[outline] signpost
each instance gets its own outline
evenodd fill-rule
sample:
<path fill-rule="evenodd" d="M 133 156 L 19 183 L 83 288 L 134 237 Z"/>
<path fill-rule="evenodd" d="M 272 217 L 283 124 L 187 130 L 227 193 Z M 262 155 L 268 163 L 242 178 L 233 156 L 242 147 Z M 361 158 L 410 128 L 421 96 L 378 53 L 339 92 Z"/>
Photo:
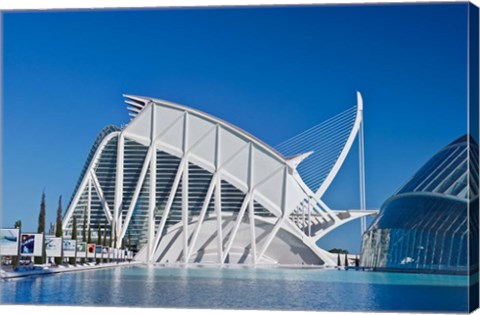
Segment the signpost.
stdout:
<path fill-rule="evenodd" d="M 91 244 L 87 244 L 87 258 L 95 258 L 95 249 L 96 245 L 92 243 Z"/>
<path fill-rule="evenodd" d="M 18 229 L 9 229 L 4 228 L 0 229 L 0 256 L 18 256 L 20 235 L 20 230 Z"/>
<path fill-rule="evenodd" d="M 62 255 L 62 238 L 60 237 L 56 237 L 52 235 L 48 235 L 45 237 L 45 241 L 46 253 L 47 257 L 61 257 Z"/>
<path fill-rule="evenodd" d="M 77 242 L 77 258 L 86 258 L 87 244 L 86 242 Z"/>
<path fill-rule="evenodd" d="M 76 240 L 63 240 L 63 249 L 64 257 L 76 257 Z"/>
<path fill-rule="evenodd" d="M 20 255 L 30 257 L 41 257 L 43 249 L 43 234 L 35 233 L 22 233 L 20 240 Z"/>

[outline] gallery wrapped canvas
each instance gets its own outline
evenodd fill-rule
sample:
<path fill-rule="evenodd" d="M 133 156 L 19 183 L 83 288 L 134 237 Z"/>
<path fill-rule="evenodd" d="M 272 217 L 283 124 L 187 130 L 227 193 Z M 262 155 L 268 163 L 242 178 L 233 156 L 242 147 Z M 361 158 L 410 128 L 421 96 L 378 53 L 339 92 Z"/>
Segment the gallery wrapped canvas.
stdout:
<path fill-rule="evenodd" d="M 178 7 L 118 9 L 2 11 L 3 144 L 0 303 L 4 305 L 49 305 L 165 308 L 466 313 L 478 308 L 479 202 L 479 10 L 472 2 L 432 3 Z"/>

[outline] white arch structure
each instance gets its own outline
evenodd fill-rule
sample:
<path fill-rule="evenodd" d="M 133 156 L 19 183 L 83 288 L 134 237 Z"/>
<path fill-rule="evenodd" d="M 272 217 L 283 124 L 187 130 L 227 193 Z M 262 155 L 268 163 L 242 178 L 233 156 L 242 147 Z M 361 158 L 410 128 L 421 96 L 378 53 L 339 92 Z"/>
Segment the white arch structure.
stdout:
<path fill-rule="evenodd" d="M 74 214 L 80 225 L 110 231 L 117 240 L 115 245 L 119 248 L 122 240 L 133 239 L 139 250 L 135 259 L 149 263 L 212 264 L 241 263 L 253 265 L 264 264 L 303 264 L 336 265 L 335 257 L 315 245 L 319 239 L 334 229 L 354 219 L 374 214 L 375 210 L 352 210 L 336 211 L 329 208 L 321 199 L 342 165 L 362 125 L 362 98 L 358 92 L 355 122 L 338 158 L 318 190 L 313 191 L 306 185 L 297 171 L 297 166 L 312 153 L 307 152 L 287 159 L 277 151 L 246 132 L 220 119 L 194 109 L 159 99 L 126 95 L 133 120 L 121 130 L 108 133 L 101 141 L 89 162 L 64 216 L 63 225 L 67 237 L 71 231 Z"/>

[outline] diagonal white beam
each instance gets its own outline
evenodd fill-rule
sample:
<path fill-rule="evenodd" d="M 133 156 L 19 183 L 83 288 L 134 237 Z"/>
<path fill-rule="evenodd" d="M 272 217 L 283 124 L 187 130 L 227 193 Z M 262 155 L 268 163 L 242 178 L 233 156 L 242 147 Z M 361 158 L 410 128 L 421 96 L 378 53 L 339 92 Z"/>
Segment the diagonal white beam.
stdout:
<path fill-rule="evenodd" d="M 232 231 L 229 239 L 226 245 L 224 252 L 223 251 L 222 263 L 224 263 L 229 253 L 232 246 L 242 220 L 247 207 L 252 195 L 251 193 L 248 193 L 245 197 L 238 214 L 236 220 L 235 225 Z"/>
<path fill-rule="evenodd" d="M 337 174 L 339 170 L 343 164 L 351 148 L 359 130 L 363 117 L 363 100 L 361 94 L 357 90 L 357 111 L 355 121 L 349 136 L 340 154 L 331 170 L 321 185 L 315 193 L 316 199 L 320 199 L 328 188 Z"/>
<path fill-rule="evenodd" d="M 122 240 L 125 235 L 127 229 L 129 225 L 130 221 L 142 187 L 147 173 L 150 162 L 151 156 L 152 156 L 151 151 L 154 149 L 151 146 L 145 157 L 141 172 L 138 179 L 133 196 L 128 209 L 126 217 L 121 230 L 119 239 Z"/>
<path fill-rule="evenodd" d="M 257 260 L 260 260 L 262 256 L 263 256 L 273 240 L 277 233 L 279 229 L 280 229 L 287 217 L 286 215 L 281 216 L 283 217 L 278 218 L 277 222 L 276 222 L 274 227 L 268 236 L 266 241 L 264 245 L 259 253 L 257 257 Z"/>
<path fill-rule="evenodd" d="M 163 211 L 161 220 L 157 229 L 157 233 L 155 239 L 154 245 L 154 249 L 156 249 L 160 241 L 170 210 L 174 200 L 175 195 L 178 189 L 179 183 L 182 177 L 183 172 L 185 168 L 186 163 L 186 159 L 184 157 L 180 163 L 177 172 L 176 176 L 172 185 L 171 191 L 170 191 L 164 211 Z"/>
<path fill-rule="evenodd" d="M 186 167 L 188 167 L 187 159 L 188 153 L 200 143 L 201 143 L 204 138 L 213 131 L 215 127 L 214 127 L 209 130 L 193 144 L 183 157 L 181 161 L 173 184 L 170 193 L 166 206 L 163 212 L 161 221 L 159 225 L 155 239 L 154 248 L 154 252 L 157 247 L 160 241 L 166 221 L 178 187 L 181 178 Z M 185 139 L 184 138 L 184 143 L 186 146 Z"/>
<path fill-rule="evenodd" d="M 89 177 L 90 172 L 96 164 L 103 149 L 108 142 L 115 137 L 120 133 L 116 131 L 109 134 L 103 139 L 93 157 L 89 165 L 80 185 L 75 194 L 75 196 L 70 205 L 63 219 L 62 224 L 63 229 L 65 229 L 73 213 L 84 190 L 88 183 Z"/>
<path fill-rule="evenodd" d="M 188 262 L 190 258 L 193 250 L 194 250 L 201 227 L 202 224 L 209 206 L 212 195 L 216 185 L 217 179 L 216 180 L 217 175 L 215 174 L 212 178 L 201 209 L 198 219 L 198 223 L 189 247 L 190 249 L 187 256 L 187 260 Z"/>
<path fill-rule="evenodd" d="M 94 187 L 101 202 L 102 206 L 103 209 L 106 215 L 106 217 L 110 224 L 113 224 L 113 219 L 107 202 L 105 198 L 97 177 L 93 170 L 91 170 L 90 174 Z"/>
<path fill-rule="evenodd" d="M 286 209 L 287 199 L 286 189 L 287 183 L 287 173 L 288 175 L 287 167 L 284 168 L 284 169 L 282 189 L 282 206 L 281 204 L 282 210 L 282 215 L 277 221 L 273 229 L 269 235 L 258 256 L 257 260 L 260 260 L 262 256 L 263 256 L 273 240 L 281 226 L 283 225 L 283 222 L 288 218 Z"/>
<path fill-rule="evenodd" d="M 293 177 L 307 196 L 311 197 L 310 201 L 314 201 L 320 205 L 325 212 L 329 215 L 337 222 L 339 221 L 338 217 L 335 214 L 319 197 L 314 194 L 313 193 L 303 181 L 297 172 L 293 172 Z"/>
<path fill-rule="evenodd" d="M 90 225 L 91 210 L 92 196 L 92 180 L 89 174 L 88 176 L 88 183 L 87 202 L 87 225 L 86 229 L 88 229 Z M 85 222 L 84 223 L 85 225 Z"/>
<path fill-rule="evenodd" d="M 378 214 L 378 210 L 367 210 L 363 211 L 355 211 L 354 215 L 349 216 L 351 217 L 341 220 L 340 220 L 334 224 L 323 230 L 321 230 L 313 236 L 310 238 L 313 239 L 315 243 L 316 242 L 324 236 L 326 235 L 333 230 L 344 224 L 356 219 L 360 219 L 369 215 L 371 215 Z M 349 212 L 353 213 L 353 210 Z"/>
<path fill-rule="evenodd" d="M 335 220 L 335 216 L 332 217 L 334 218 L 330 218 L 334 212 L 331 209 L 327 208 L 327 209 L 332 212 L 330 213 L 326 211 L 317 203 L 312 201 L 312 199 L 310 199 L 309 205 L 311 206 L 311 210 L 313 210 L 315 214 L 318 214 L 322 219 L 326 221 Z"/>
<path fill-rule="evenodd" d="M 173 126 L 181 119 L 183 119 L 183 116 L 181 116 L 168 125 L 163 132 L 156 136 L 154 140 L 150 142 L 149 150 L 146 155 L 142 169 L 141 174 L 137 183 L 136 189 L 128 210 L 125 221 L 123 223 L 122 229 L 120 233 L 120 241 L 124 237 L 133 213 L 139 195 L 143 184 L 144 179 L 146 175 L 152 154 L 152 151 L 156 151 L 156 142 Z M 155 130 L 151 129 L 151 138 L 156 132 L 156 127 Z M 155 109 L 152 107 L 152 116 Z"/>

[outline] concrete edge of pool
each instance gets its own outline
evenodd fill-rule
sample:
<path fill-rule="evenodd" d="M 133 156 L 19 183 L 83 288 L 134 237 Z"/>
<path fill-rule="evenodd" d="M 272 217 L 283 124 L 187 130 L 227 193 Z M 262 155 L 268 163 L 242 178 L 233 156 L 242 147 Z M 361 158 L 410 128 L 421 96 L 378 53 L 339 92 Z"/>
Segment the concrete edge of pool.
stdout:
<path fill-rule="evenodd" d="M 135 262 L 121 262 L 117 263 L 108 263 L 96 265 L 91 265 L 87 264 L 74 266 L 70 265 L 69 267 L 53 267 L 40 269 L 36 269 L 21 271 L 7 271 L 0 269 L 0 279 L 5 280 L 33 276 L 39 276 L 55 274 L 62 273 L 83 271 L 103 269 L 106 268 L 111 268 L 129 266 L 140 265 L 143 263 Z"/>

